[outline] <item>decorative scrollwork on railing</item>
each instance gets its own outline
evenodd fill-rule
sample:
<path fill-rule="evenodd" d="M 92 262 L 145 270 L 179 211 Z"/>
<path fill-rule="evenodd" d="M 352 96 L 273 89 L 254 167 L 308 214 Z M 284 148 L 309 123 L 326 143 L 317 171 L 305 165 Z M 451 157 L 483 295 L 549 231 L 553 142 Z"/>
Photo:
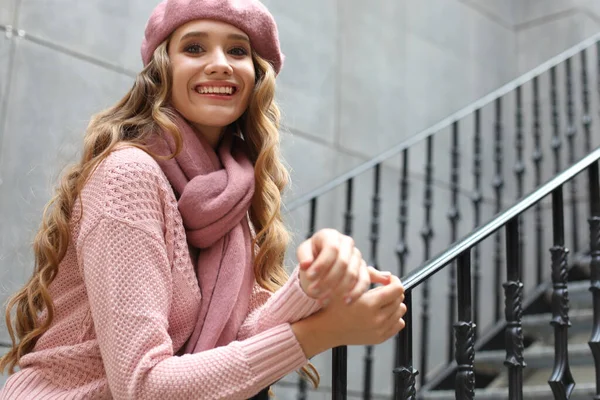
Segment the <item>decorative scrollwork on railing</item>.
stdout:
<path fill-rule="evenodd" d="M 556 400 L 568 399 L 575 385 L 573 377 L 570 370 L 568 359 L 568 328 L 570 324 L 568 313 L 569 311 L 569 302 L 567 284 L 567 258 L 568 250 L 561 246 L 555 246 L 550 249 L 552 256 L 552 280 L 553 284 L 552 305 L 553 317 L 551 323 L 554 327 L 555 333 L 555 360 L 553 372 L 548 382 L 552 390 Z"/>
<path fill-rule="evenodd" d="M 456 339 L 456 347 L 457 375 L 456 379 L 457 383 L 455 391 L 457 399 L 462 399 L 469 400 L 474 398 L 475 384 L 475 376 L 473 367 L 475 355 L 475 337 L 474 324 L 470 322 L 461 321 L 454 324 Z"/>
<path fill-rule="evenodd" d="M 524 342 L 521 321 L 523 312 L 522 307 L 522 295 L 523 285 L 521 282 L 509 281 L 503 284 L 505 290 L 506 302 L 505 314 L 507 323 L 506 336 L 506 358 L 504 364 L 509 368 L 524 368 L 525 366 L 523 355 L 524 347 Z"/>
<path fill-rule="evenodd" d="M 401 400 L 416 400 L 416 377 L 419 372 L 411 368 L 403 367 L 394 369 L 393 371 L 397 378 L 401 389 L 397 394 L 396 399 Z"/>

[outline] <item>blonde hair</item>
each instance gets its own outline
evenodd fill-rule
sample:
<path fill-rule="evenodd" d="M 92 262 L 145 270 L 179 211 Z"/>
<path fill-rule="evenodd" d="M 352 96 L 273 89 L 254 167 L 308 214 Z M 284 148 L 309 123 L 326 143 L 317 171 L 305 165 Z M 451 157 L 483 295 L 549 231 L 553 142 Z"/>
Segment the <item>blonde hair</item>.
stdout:
<path fill-rule="evenodd" d="M 162 130 L 172 134 L 176 144 L 174 156 L 181 150 L 182 138 L 174 123 L 169 104 L 171 93 L 171 74 L 167 39 L 156 50 L 151 61 L 137 76 L 131 89 L 117 104 L 93 116 L 86 130 L 82 156 L 79 162 L 69 167 L 60 180 L 54 196 L 45 207 L 41 223 L 33 244 L 35 260 L 34 272 L 26 285 L 9 299 L 5 315 L 6 323 L 13 347 L 0 360 L 0 374 L 6 369 L 12 374 L 22 357 L 31 352 L 40 336 L 48 330 L 53 320 L 54 307 L 49 288 L 57 273 L 70 241 L 70 225 L 73 207 L 87 180 L 96 168 L 118 145 L 129 144 L 151 153 L 144 145 L 150 135 Z M 257 80 L 247 110 L 236 123 L 243 133 L 255 171 L 256 188 L 249 212 L 250 220 L 256 233 L 254 237 L 254 274 L 259 285 L 273 293 L 289 279 L 284 266 L 284 255 L 289 242 L 289 234 L 283 223 L 281 212 L 281 195 L 289 180 L 288 172 L 280 161 L 279 146 L 279 127 L 280 113 L 275 101 L 275 73 L 270 63 L 253 53 Z M 321 379 L 310 363 L 301 373 L 316 387 Z M 15 313 L 14 322 L 12 316 L 13 308 Z"/>

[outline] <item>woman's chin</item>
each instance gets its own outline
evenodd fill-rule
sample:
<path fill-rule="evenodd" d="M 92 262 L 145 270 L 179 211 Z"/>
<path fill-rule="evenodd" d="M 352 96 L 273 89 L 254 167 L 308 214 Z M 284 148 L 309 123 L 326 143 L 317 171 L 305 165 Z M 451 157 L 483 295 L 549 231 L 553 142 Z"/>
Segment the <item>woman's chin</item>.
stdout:
<path fill-rule="evenodd" d="M 218 113 L 212 113 L 209 117 L 205 118 L 199 118 L 197 117 L 190 121 L 199 126 L 204 126 L 214 128 L 221 128 L 226 127 L 230 125 L 236 121 L 239 117 L 235 115 L 230 114 L 222 115 L 218 115 Z"/>

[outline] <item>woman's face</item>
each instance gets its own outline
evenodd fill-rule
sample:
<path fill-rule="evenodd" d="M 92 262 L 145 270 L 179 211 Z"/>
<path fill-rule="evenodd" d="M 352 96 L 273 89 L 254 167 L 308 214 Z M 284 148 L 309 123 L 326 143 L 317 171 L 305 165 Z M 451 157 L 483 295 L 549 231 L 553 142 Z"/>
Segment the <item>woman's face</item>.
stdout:
<path fill-rule="evenodd" d="M 226 23 L 210 20 L 195 20 L 180 27 L 172 34 L 168 51 L 172 68 L 172 105 L 215 147 L 224 128 L 238 119 L 246 111 L 255 82 L 255 72 L 249 39 L 243 31 Z"/>

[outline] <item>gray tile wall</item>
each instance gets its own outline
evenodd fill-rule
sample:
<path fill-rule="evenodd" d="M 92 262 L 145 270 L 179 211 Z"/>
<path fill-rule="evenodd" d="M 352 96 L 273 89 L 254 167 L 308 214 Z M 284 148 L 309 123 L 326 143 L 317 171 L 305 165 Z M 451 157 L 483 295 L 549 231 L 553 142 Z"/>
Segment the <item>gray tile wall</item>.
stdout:
<path fill-rule="evenodd" d="M 0 8 L 0 24 L 5 25 L 12 25 L 14 22 L 14 14 L 17 0 L 5 0 Z"/>
<path fill-rule="evenodd" d="M 412 0 L 397 1 L 319 0 L 290 1 L 266 0 L 279 25 L 286 62 L 279 79 L 278 97 L 284 116 L 282 151 L 292 173 L 293 183 L 285 198 L 290 201 L 436 122 L 552 56 L 597 32 L 600 26 L 600 7 L 596 0 Z M 157 1 L 126 0 L 80 1 L 3 0 L 0 4 L 0 26 L 13 25 L 35 40 L 0 33 L 0 301 L 24 282 L 32 268 L 30 243 L 39 222 L 41 210 L 62 167 L 76 156 L 89 116 L 116 101 L 131 84 L 131 74 L 140 69 L 139 48 L 146 18 Z M 399 156 L 384 165 L 382 179 L 382 207 L 378 266 L 398 274 L 395 250 L 398 235 L 397 214 Z M 449 244 L 449 160 L 450 129 L 435 137 L 433 222 L 435 231 L 431 256 Z M 408 264 L 412 269 L 424 261 L 423 244 L 419 233 L 424 224 L 424 143 L 412 149 L 410 160 Z M 461 236 L 474 226 L 471 213 L 473 120 L 460 120 L 461 190 L 459 201 L 464 212 L 458 229 Z M 369 257 L 369 241 L 372 175 L 369 171 L 355 181 L 355 208 L 354 235 L 361 249 Z M 503 165 L 506 204 L 516 197 L 514 139 L 514 101 L 506 99 L 503 112 L 505 157 Z M 336 189 L 319 201 L 318 226 L 342 229 L 344 188 Z M 447 323 L 446 305 L 448 281 L 446 272 L 432 281 L 431 309 L 435 311 L 432 332 L 446 329 Z M 391 392 L 392 342 L 376 348 L 375 389 L 382 394 Z M 524 88 L 527 182 L 532 183 L 531 87 Z M 492 238 L 482 245 L 482 293 L 490 293 L 493 288 Z M 484 160 L 493 159 L 493 106 L 482 109 Z M 493 216 L 493 171 L 488 163 L 483 171 L 483 222 Z M 361 391 L 364 348 L 350 349 L 350 389 Z M 307 207 L 285 215 L 295 236 L 294 245 L 307 233 Z M 430 337 L 430 367 L 443 361 L 447 347 L 444 338 Z M 323 376 L 323 386 L 330 385 L 329 352 L 314 359 Z M 415 291 L 415 333 L 420 330 L 421 289 Z M 533 236 L 533 214 L 526 216 L 527 236 Z M 293 398 L 292 390 L 282 388 L 277 390 L 278 398 Z M 542 110 L 544 132 L 549 132 L 549 110 Z M 548 96 L 547 76 L 541 78 L 542 99 Z M 482 296 L 480 309 L 488 309 L 493 298 Z M 551 161 L 548 136 L 544 142 L 547 163 Z M 533 246 L 527 246 L 528 266 L 534 258 Z M 0 327 L 0 340 L 6 339 L 5 327 Z M 544 177 L 551 176 L 551 167 L 547 164 Z M 561 98 L 564 102 L 564 83 L 561 79 Z M 490 318 L 481 320 L 483 328 L 491 322 Z M 581 239 L 585 238 L 585 226 L 581 224 Z M 525 277 L 532 283 L 531 267 Z M 285 379 L 295 383 L 295 375 Z M 564 132 L 564 114 L 560 128 Z M 310 398 L 328 398 L 325 394 Z"/>

